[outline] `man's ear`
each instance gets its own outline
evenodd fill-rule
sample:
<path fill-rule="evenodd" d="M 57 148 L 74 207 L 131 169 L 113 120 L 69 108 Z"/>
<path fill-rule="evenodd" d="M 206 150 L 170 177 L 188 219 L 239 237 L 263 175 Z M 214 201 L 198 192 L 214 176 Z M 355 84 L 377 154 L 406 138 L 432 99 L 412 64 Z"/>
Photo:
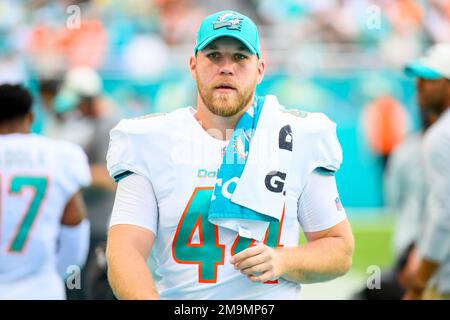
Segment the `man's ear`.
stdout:
<path fill-rule="evenodd" d="M 264 59 L 260 58 L 257 63 L 258 63 L 258 79 L 258 83 L 259 85 L 262 81 L 265 73 L 266 64 L 266 61 Z"/>
<path fill-rule="evenodd" d="M 196 64 L 197 60 L 196 61 L 196 56 L 192 55 L 189 60 L 189 67 L 192 79 L 196 80 L 196 76 L 195 72 L 196 68 Z"/>

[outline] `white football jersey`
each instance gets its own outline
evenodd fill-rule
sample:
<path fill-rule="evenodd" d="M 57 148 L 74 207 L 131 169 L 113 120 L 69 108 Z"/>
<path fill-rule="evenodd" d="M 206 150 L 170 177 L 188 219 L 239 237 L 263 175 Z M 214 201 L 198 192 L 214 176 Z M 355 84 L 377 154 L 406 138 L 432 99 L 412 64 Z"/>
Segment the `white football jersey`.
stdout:
<path fill-rule="evenodd" d="M 56 273 L 56 262 L 57 244 L 63 211 L 68 201 L 81 187 L 88 186 L 91 180 L 90 172 L 86 156 L 79 146 L 69 143 L 55 140 L 33 134 L 9 134 L 0 136 L 0 283 L 6 283 L 29 277 L 33 277 L 43 270 Z"/>
<path fill-rule="evenodd" d="M 190 107 L 177 110 L 165 115 L 152 115 L 135 119 L 123 120 L 111 131 L 111 140 L 107 158 L 107 165 L 111 176 L 118 180 L 131 172 L 144 176 L 150 180 L 156 197 L 158 212 L 147 212 L 157 218 L 157 230 L 152 230 L 156 235 L 150 262 L 160 296 L 164 299 L 297 299 L 300 285 L 282 279 L 264 284 L 250 281 L 229 263 L 230 257 L 254 244 L 253 240 L 239 237 L 237 232 L 211 224 L 206 218 L 217 174 L 227 142 L 214 138 L 204 130 L 194 116 L 195 110 Z M 285 209 L 280 222 L 270 224 L 264 242 L 271 247 L 293 247 L 299 244 L 301 216 L 298 210 L 298 201 L 306 182 L 305 178 L 316 168 L 320 167 L 330 171 L 337 171 L 342 160 L 341 149 L 336 136 L 335 124 L 322 114 L 309 114 L 296 111 L 290 112 L 280 110 L 291 125 L 295 147 L 293 160 L 299 163 L 286 180 L 286 198 Z M 323 219 L 312 228 L 326 229 L 342 221 L 342 217 L 331 214 L 329 218 Z"/>

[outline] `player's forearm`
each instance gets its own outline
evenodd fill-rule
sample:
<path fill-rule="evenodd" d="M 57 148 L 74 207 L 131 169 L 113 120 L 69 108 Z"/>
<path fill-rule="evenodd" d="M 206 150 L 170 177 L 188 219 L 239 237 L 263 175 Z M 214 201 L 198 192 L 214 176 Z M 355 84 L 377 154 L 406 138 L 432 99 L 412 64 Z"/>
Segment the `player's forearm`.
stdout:
<path fill-rule="evenodd" d="M 353 243 L 341 237 L 329 237 L 310 242 L 304 245 L 296 247 L 282 248 L 277 249 L 283 262 L 283 272 L 282 277 L 287 280 L 299 283 L 311 283 L 327 281 L 343 275 L 350 270 L 352 263 Z"/>
<path fill-rule="evenodd" d="M 72 226 L 62 225 L 60 230 L 58 254 L 57 255 L 57 266 L 59 274 L 64 278 L 67 276 L 67 267 L 74 265 L 83 267 L 86 261 L 89 249 L 89 240 L 90 224 L 88 220 L 84 219 L 81 223 Z"/>
<path fill-rule="evenodd" d="M 113 248 L 115 249 L 108 248 L 107 254 L 108 260 L 108 279 L 116 297 L 119 299 L 134 300 L 140 300 L 159 299 L 159 294 L 155 288 L 152 276 L 147 266 L 145 259 L 140 255 L 138 251 L 131 247 L 127 248 L 123 247 L 121 248 Z"/>

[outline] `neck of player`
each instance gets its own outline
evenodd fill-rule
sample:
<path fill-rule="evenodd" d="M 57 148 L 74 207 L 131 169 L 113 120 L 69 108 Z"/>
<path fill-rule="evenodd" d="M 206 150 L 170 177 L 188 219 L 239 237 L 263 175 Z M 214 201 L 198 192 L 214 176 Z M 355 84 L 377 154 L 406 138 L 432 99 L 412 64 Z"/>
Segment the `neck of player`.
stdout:
<path fill-rule="evenodd" d="M 0 123 L 0 134 L 4 135 L 7 134 L 21 133 L 26 134 L 30 132 L 30 125 L 26 119 L 22 119 L 20 120 L 16 120 Z"/>
<path fill-rule="evenodd" d="M 237 124 L 242 115 L 250 108 L 252 104 L 254 99 L 251 99 L 247 105 L 239 112 L 233 116 L 225 117 L 214 114 L 209 109 L 204 103 L 200 97 L 198 97 L 198 102 L 197 111 L 194 115 L 196 119 L 201 125 L 205 131 L 213 137 L 220 140 L 228 140 L 230 139 Z"/>

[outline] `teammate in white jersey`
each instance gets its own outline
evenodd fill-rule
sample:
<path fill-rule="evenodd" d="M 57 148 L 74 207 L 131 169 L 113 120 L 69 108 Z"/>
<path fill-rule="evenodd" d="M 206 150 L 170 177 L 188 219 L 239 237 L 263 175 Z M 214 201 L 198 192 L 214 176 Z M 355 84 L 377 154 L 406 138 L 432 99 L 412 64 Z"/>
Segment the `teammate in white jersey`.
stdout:
<path fill-rule="evenodd" d="M 190 72 L 197 83 L 198 93 L 197 108 L 187 107 L 165 115 L 157 115 L 122 121 L 112 130 L 107 162 L 110 173 L 119 183 L 109 231 L 107 252 L 109 280 L 117 298 L 126 299 L 297 299 L 300 284 L 329 280 L 344 274 L 351 268 L 354 242 L 351 229 L 340 201 L 333 173 L 338 169 L 341 161 L 341 151 L 335 130 L 335 124 L 322 114 L 290 113 L 280 108 L 272 112 L 291 125 L 294 142 L 291 175 L 285 180 L 270 180 L 276 187 L 285 186 L 284 210 L 280 221 L 270 223 L 262 242 L 240 236 L 236 231 L 209 223 L 207 216 L 218 170 L 222 163 L 229 137 L 242 115 L 254 104 L 256 85 L 262 81 L 266 63 L 260 56 L 259 40 L 256 25 L 248 18 L 236 12 L 226 11 L 206 17 L 199 30 L 195 54 L 189 60 Z M 300 229 L 305 233 L 309 243 L 299 245 Z M 266 96 L 264 103 L 276 103 L 276 97 Z M 230 191 L 228 181 L 222 183 L 226 192 Z"/>
<path fill-rule="evenodd" d="M 27 90 L 18 85 L 0 85 L 0 266 L 0 299 L 65 299 L 64 278 L 74 274 L 84 263 L 87 254 L 89 238 L 89 223 L 85 218 L 86 214 L 80 188 L 89 185 L 91 178 L 86 156 L 78 146 L 64 142 L 50 139 L 30 133 L 33 116 L 31 111 L 32 99 Z M 71 283 L 76 286 L 76 278 Z"/>

